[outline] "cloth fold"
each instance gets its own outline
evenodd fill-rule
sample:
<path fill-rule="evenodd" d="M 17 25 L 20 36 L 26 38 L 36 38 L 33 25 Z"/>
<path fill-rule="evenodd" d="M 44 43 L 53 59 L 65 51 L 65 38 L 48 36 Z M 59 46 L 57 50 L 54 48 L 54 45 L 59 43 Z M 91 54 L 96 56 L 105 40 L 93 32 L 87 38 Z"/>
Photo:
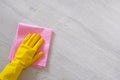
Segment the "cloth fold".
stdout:
<path fill-rule="evenodd" d="M 17 49 L 20 43 L 28 33 L 40 33 L 41 37 L 45 38 L 44 39 L 44 42 L 40 48 L 39 47 L 38 52 L 41 51 L 45 52 L 44 53 L 42 57 L 41 57 L 36 61 L 32 64 L 32 66 L 40 68 L 45 67 L 47 62 L 48 55 L 51 41 L 53 30 L 48 28 L 41 27 L 34 25 L 30 25 L 22 23 L 19 23 L 17 31 L 14 39 L 13 44 L 11 48 L 10 53 L 8 59 L 11 61 L 13 59 Z"/>

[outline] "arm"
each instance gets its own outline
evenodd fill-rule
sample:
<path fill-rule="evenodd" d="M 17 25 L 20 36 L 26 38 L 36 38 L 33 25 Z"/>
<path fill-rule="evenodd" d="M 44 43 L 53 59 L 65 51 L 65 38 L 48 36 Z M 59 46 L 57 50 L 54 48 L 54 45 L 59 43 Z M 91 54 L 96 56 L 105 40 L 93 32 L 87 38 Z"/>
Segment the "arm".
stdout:
<path fill-rule="evenodd" d="M 43 38 L 40 38 L 40 35 L 35 33 L 33 34 L 28 34 L 22 42 L 18 48 L 18 49 L 14 58 L 9 64 L 7 64 L 3 71 L 0 73 L 0 80 L 17 80 L 17 79 L 22 71 L 29 66 L 41 56 L 42 56 L 43 52 L 36 53 L 37 49 L 40 47 L 43 42 Z"/>

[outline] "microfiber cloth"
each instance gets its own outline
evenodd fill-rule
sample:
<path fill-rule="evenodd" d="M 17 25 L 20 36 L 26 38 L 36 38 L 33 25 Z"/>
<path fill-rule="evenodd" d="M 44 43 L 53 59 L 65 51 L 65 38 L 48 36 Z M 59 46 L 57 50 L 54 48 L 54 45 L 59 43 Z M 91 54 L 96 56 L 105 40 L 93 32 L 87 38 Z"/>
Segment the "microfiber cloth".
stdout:
<path fill-rule="evenodd" d="M 31 65 L 39 68 L 45 67 L 47 62 L 48 55 L 51 41 L 53 30 L 48 28 L 41 27 L 33 25 L 23 24 L 25 23 L 19 23 L 15 38 L 14 37 L 13 45 L 12 45 L 9 57 L 10 62 L 12 59 L 13 59 L 17 49 L 22 40 L 23 40 L 28 33 L 40 33 L 41 37 L 45 38 L 44 39 L 44 43 L 42 45 L 38 50 L 38 52 L 41 51 L 45 52 L 44 53 L 42 57 L 41 57 Z"/>

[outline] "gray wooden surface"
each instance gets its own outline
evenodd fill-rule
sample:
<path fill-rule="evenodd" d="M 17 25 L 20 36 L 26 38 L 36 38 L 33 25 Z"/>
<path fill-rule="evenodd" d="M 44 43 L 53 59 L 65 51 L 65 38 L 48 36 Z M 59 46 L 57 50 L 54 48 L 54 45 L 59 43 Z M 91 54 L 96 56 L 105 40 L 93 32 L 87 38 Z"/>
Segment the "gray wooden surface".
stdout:
<path fill-rule="evenodd" d="M 18 23 L 21 22 L 52 28 L 54 31 L 54 36 L 52 40 L 52 45 L 50 51 L 49 60 L 47 64 L 47 67 L 43 69 L 38 69 L 31 67 L 30 67 L 25 70 L 24 70 L 19 79 L 20 80 L 120 80 L 120 0 L 0 0 L 0 69 L 1 71 L 8 62 L 7 58 L 14 38 Z"/>

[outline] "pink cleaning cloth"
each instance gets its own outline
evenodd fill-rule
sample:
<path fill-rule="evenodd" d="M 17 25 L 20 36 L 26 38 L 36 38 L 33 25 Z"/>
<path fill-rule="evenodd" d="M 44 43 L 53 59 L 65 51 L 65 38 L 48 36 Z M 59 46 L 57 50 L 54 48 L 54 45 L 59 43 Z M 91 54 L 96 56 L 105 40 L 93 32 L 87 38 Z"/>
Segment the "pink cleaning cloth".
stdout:
<path fill-rule="evenodd" d="M 32 64 L 32 66 L 39 67 L 37 68 L 45 67 L 47 62 L 48 54 L 50 46 L 50 44 L 52 36 L 52 31 L 53 33 L 52 29 L 40 27 L 39 26 L 31 25 L 20 23 L 19 23 L 15 38 L 10 52 L 9 59 L 11 61 L 13 59 L 17 49 L 19 45 L 24 38 L 28 33 L 40 33 L 41 37 L 45 38 L 44 39 L 44 42 L 40 48 L 39 47 L 38 51 L 43 51 L 44 52 L 43 56 L 38 59 L 37 61 Z"/>

